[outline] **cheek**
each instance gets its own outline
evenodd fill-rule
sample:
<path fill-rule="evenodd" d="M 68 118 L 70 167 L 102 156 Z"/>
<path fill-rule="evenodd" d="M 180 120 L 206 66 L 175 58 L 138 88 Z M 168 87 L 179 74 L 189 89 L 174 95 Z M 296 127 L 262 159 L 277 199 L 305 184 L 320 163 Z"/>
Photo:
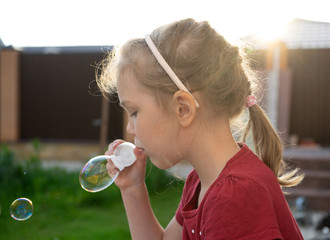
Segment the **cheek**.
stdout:
<path fill-rule="evenodd" d="M 135 135 L 136 139 L 149 153 L 153 152 L 153 153 L 161 151 L 163 147 L 162 145 L 166 142 L 165 138 L 166 138 L 164 129 L 163 128 L 163 124 L 158 121 L 156 121 L 153 119 L 147 118 L 149 119 L 141 119 L 137 119 L 135 123 Z"/>
<path fill-rule="evenodd" d="M 158 116 L 149 116 L 142 118 L 138 118 L 134 123 L 135 130 L 137 137 L 146 138 L 144 137 L 149 137 L 151 141 L 156 141 L 156 138 L 161 138 L 168 134 L 170 129 L 168 127 L 168 119 L 167 121 L 164 117 Z"/>
<path fill-rule="evenodd" d="M 172 161 L 175 160 L 174 155 L 176 156 L 178 155 L 173 153 L 176 152 L 177 143 L 177 129 L 174 120 L 165 114 L 154 115 L 141 115 L 135 120 L 135 135 L 137 143 L 141 145 L 146 150 L 152 161 L 156 166 L 163 169 L 173 165 Z"/>

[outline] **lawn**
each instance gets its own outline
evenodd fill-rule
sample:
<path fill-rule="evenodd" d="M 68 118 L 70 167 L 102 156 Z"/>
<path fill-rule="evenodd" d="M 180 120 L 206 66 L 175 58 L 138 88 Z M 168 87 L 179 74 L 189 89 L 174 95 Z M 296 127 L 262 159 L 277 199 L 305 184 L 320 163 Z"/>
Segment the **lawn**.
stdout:
<path fill-rule="evenodd" d="M 66 172 L 62 169 L 52 169 L 46 170 L 41 168 L 35 155 L 23 165 L 17 163 L 12 153 L 2 146 L 0 150 L 0 239 L 13 240 L 64 240 L 131 239 L 125 212 L 121 199 L 119 189 L 115 186 L 111 186 L 103 191 L 96 193 L 90 193 L 85 191 L 80 187 L 77 173 Z M 164 172 L 154 167 L 148 164 L 146 181 L 149 191 L 152 207 L 161 224 L 165 227 L 173 216 L 180 200 L 182 185 L 181 181 L 175 180 Z M 11 218 L 9 211 L 11 202 L 20 197 L 27 197 L 34 203 L 34 212 L 32 217 L 24 221 L 18 221 Z"/>
<path fill-rule="evenodd" d="M 13 240 L 62 240 L 103 239 L 130 239 L 130 235 L 124 208 L 120 201 L 108 205 L 102 203 L 101 206 L 73 206 L 71 202 L 64 199 L 61 200 L 57 199 L 60 203 L 53 205 L 51 203 L 41 202 L 35 203 L 35 208 L 34 213 L 31 218 L 25 221 L 17 221 L 11 218 L 8 214 L 0 216 L 0 239 Z M 155 213 L 161 224 L 165 227 L 174 214 L 180 197 L 180 190 L 176 189 L 171 189 L 160 193 L 151 195 L 151 202 L 154 209 Z M 61 206 L 62 204 L 67 206 Z"/>

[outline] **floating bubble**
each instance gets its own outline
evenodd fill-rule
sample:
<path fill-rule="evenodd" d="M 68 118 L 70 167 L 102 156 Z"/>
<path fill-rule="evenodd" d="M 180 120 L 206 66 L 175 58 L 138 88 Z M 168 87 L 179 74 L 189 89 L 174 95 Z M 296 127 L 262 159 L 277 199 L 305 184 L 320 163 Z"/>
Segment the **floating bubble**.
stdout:
<path fill-rule="evenodd" d="M 110 158 L 119 171 L 123 170 L 126 167 L 131 165 L 136 161 L 134 151 L 135 145 L 126 142 L 119 145 L 114 152 L 114 155 L 109 156 L 105 155 L 97 156 L 89 160 L 80 172 L 79 179 L 80 184 L 83 189 L 89 192 L 97 192 L 103 190 L 112 184 L 118 176 L 119 172 L 110 176 L 108 173 L 106 165 Z"/>
<path fill-rule="evenodd" d="M 16 220 L 21 221 L 26 220 L 32 216 L 34 210 L 32 201 L 26 198 L 21 198 L 14 200 L 10 207 L 10 213 L 12 218 Z"/>

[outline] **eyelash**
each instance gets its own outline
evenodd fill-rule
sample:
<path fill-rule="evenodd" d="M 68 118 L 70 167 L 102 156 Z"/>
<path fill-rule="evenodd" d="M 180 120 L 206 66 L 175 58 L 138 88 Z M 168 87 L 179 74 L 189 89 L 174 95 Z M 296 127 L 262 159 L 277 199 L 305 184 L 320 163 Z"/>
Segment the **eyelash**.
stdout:
<path fill-rule="evenodd" d="M 137 111 L 133 112 L 130 116 L 131 117 L 136 117 L 137 113 Z"/>

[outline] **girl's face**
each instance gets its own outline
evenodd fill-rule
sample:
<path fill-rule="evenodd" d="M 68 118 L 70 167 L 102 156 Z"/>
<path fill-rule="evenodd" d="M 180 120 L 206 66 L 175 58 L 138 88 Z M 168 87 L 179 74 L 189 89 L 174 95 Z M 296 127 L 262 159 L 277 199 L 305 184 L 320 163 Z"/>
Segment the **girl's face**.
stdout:
<path fill-rule="evenodd" d="M 127 70 L 118 81 L 117 86 L 118 93 L 121 106 L 124 108 L 128 115 L 128 119 L 127 132 L 135 136 L 135 143 L 137 147 L 143 149 L 150 158 L 154 165 L 162 169 L 166 169 L 181 161 L 177 142 L 179 131 L 179 126 L 176 120 L 176 115 L 171 111 L 171 107 L 165 112 L 156 99 L 153 93 L 148 89 L 142 86 L 134 76 Z M 169 98 L 169 106 L 171 103 L 171 98 Z"/>

